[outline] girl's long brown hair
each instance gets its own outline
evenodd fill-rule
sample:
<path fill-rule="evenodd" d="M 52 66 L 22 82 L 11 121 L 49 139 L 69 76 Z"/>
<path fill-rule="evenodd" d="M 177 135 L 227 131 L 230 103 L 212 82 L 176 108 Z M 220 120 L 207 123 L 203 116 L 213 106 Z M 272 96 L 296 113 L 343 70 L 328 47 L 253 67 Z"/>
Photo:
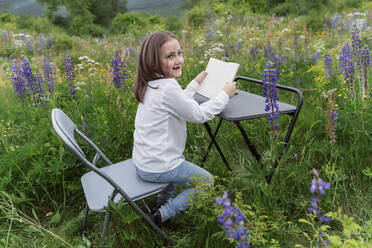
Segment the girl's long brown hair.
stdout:
<path fill-rule="evenodd" d="M 143 100 L 147 87 L 151 87 L 147 82 L 161 78 L 163 74 L 160 67 L 160 49 L 164 43 L 173 38 L 177 39 L 175 35 L 168 31 L 158 31 L 152 33 L 143 40 L 145 41 L 142 42 L 139 54 L 138 59 L 137 73 L 134 85 L 134 93 L 135 97 L 138 102 L 143 103 Z"/>

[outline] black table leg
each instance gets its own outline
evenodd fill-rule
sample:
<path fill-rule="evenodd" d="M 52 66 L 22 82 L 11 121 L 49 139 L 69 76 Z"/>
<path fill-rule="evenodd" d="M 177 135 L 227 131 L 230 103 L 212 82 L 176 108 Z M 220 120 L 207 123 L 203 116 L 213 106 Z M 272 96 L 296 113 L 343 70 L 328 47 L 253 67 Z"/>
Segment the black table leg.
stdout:
<path fill-rule="evenodd" d="M 218 129 L 222 122 L 222 118 L 221 118 L 215 131 L 213 135 L 212 132 L 211 128 L 207 122 L 203 123 L 211 139 L 211 142 L 213 145 L 214 144 L 220 155 L 227 168 L 231 171 L 232 170 L 228 163 L 228 162 L 225 157 L 220 147 L 216 141 L 215 138 L 217 134 Z M 205 159 L 203 162 L 205 161 L 209 151 L 211 147 L 211 145 L 210 143 L 209 149 L 208 149 L 206 154 L 204 155 Z"/>
<path fill-rule="evenodd" d="M 224 119 L 220 118 L 216 128 L 213 135 L 213 140 L 212 138 L 209 144 L 206 152 L 203 157 L 202 162 L 203 163 L 205 162 L 208 156 L 210 150 L 214 142 L 213 141 L 216 137 L 219 129 L 223 120 Z M 206 126 L 206 128 L 208 132 L 208 128 Z M 209 129 L 210 131 L 210 126 Z"/>
<path fill-rule="evenodd" d="M 253 143 L 251 143 L 243 127 L 240 123 L 239 121 L 234 121 L 234 124 L 237 126 L 241 133 L 245 141 L 253 156 L 256 158 L 257 162 L 260 162 L 260 155 L 257 151 Z"/>

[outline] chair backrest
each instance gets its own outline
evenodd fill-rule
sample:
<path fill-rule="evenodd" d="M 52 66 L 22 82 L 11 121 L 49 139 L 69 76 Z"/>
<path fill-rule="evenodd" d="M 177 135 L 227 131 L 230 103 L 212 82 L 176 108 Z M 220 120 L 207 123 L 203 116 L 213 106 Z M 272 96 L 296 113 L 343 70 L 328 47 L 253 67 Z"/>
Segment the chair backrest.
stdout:
<path fill-rule="evenodd" d="M 52 110 L 51 116 L 53 127 L 57 134 L 68 147 L 74 153 L 82 160 L 86 159 L 86 157 L 82 150 L 76 141 L 74 137 L 74 134 L 77 129 L 76 125 L 73 122 L 63 111 L 57 108 L 56 108 Z"/>

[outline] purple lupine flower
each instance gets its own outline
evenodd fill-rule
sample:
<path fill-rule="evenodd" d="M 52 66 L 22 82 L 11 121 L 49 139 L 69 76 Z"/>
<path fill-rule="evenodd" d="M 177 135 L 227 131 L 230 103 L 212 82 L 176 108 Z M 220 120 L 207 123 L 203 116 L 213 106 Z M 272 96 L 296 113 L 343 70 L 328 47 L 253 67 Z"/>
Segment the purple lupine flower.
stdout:
<path fill-rule="evenodd" d="M 312 59 L 316 64 L 320 58 L 320 52 L 318 49 L 315 54 L 312 58 Z"/>
<path fill-rule="evenodd" d="M 249 48 L 249 52 L 251 57 L 252 57 L 253 60 L 255 60 L 258 55 L 258 49 L 257 45 L 255 46 L 251 45 Z"/>
<path fill-rule="evenodd" d="M 343 34 L 345 26 L 343 19 L 340 23 L 340 28 L 339 33 L 342 34 Z"/>
<path fill-rule="evenodd" d="M 325 194 L 325 190 L 328 190 L 330 187 L 330 183 L 324 181 L 320 178 L 319 173 L 316 169 L 311 170 L 315 176 L 315 177 L 311 182 L 310 192 L 314 195 L 312 199 L 311 204 L 308 210 L 309 213 L 315 214 L 318 218 L 318 232 L 319 237 L 317 241 L 319 245 L 320 243 L 321 242 L 326 244 L 330 244 L 328 240 L 323 239 L 324 235 L 323 231 L 321 231 L 321 227 L 322 223 L 330 223 L 331 219 L 327 216 L 321 213 L 320 208 L 321 196 Z"/>
<path fill-rule="evenodd" d="M 39 41 L 42 47 L 42 50 L 45 51 L 47 47 L 46 41 L 44 36 L 42 35 L 39 36 Z"/>
<path fill-rule="evenodd" d="M 228 197 L 228 193 L 225 191 L 222 197 L 216 197 L 216 205 L 223 205 L 224 209 L 223 214 L 217 217 L 217 223 L 221 224 L 226 231 L 226 234 L 230 240 L 234 240 L 238 242 L 237 247 L 246 248 L 250 247 L 248 241 L 249 235 L 249 231 L 245 228 L 244 223 L 245 217 L 243 213 L 239 211 L 239 209 L 235 206 L 231 206 L 231 201 Z"/>
<path fill-rule="evenodd" d="M 39 45 L 37 41 L 35 39 L 34 41 L 34 47 L 36 55 L 38 52 Z"/>
<path fill-rule="evenodd" d="M 360 38 L 359 35 L 359 31 L 356 25 L 356 24 L 353 25 L 352 40 L 352 55 L 358 57 L 359 55 L 359 51 L 361 48 Z"/>
<path fill-rule="evenodd" d="M 239 50 L 242 46 L 242 39 L 238 39 L 236 46 Z"/>
<path fill-rule="evenodd" d="M 36 88 L 35 90 L 35 82 L 36 80 L 32 72 L 32 70 L 28 60 L 24 57 L 22 56 L 21 58 L 22 62 L 21 66 L 22 70 L 22 76 L 25 80 L 26 81 L 26 85 L 30 91 L 29 90 L 29 94 L 32 94 L 34 98 L 36 93 L 37 94 L 38 92 Z"/>
<path fill-rule="evenodd" d="M 337 29 L 339 18 L 340 20 L 340 16 L 337 12 L 332 22 L 332 29 L 335 30 Z"/>
<path fill-rule="evenodd" d="M 122 59 L 122 56 L 121 51 L 117 50 L 116 53 L 116 54 L 113 58 L 112 56 L 111 63 L 112 68 L 111 70 L 113 74 L 113 80 L 115 84 L 115 87 L 119 89 L 124 83 L 124 80 L 128 78 L 128 76 L 124 59 Z M 124 88 L 125 90 L 125 85 Z"/>
<path fill-rule="evenodd" d="M 354 95 L 354 84 L 355 70 L 355 66 L 353 60 L 351 56 L 351 52 L 350 50 L 349 43 L 346 43 L 343 48 L 340 54 L 339 59 L 339 72 L 344 75 L 345 81 L 351 92 L 352 98 Z"/>
<path fill-rule="evenodd" d="M 38 94 L 38 99 L 41 105 L 44 106 L 44 99 L 47 99 L 48 97 L 48 96 L 45 91 L 42 87 L 43 83 L 42 75 L 36 68 L 36 76 L 35 89 L 37 90 Z"/>
<path fill-rule="evenodd" d="M 45 57 L 44 59 L 44 63 L 43 67 L 44 71 L 43 72 L 45 81 L 47 82 L 48 87 L 48 91 L 52 97 L 54 94 L 54 82 L 52 68 L 50 64 L 49 63 Z"/>
<path fill-rule="evenodd" d="M 225 49 L 224 56 L 227 61 L 229 58 L 229 50 L 227 46 Z"/>
<path fill-rule="evenodd" d="M 327 28 L 331 28 L 331 18 L 329 13 L 326 18 L 326 24 Z"/>
<path fill-rule="evenodd" d="M 75 98 L 76 92 L 74 85 L 75 74 L 73 69 L 71 56 L 68 54 L 66 55 L 65 56 L 64 62 L 65 64 L 65 68 L 66 78 L 69 82 L 69 93 L 73 96 L 71 97 Z"/>
<path fill-rule="evenodd" d="M 332 73 L 332 56 L 328 54 L 327 54 L 325 58 L 324 67 L 325 65 L 325 77 L 328 78 L 332 78 L 333 74 Z"/>
<path fill-rule="evenodd" d="M 266 58 L 267 61 L 273 60 L 276 56 L 271 44 L 270 41 L 268 41 L 266 46 L 264 48 L 264 54 Z"/>
<path fill-rule="evenodd" d="M 346 32 L 349 33 L 352 27 L 352 22 L 350 18 L 348 18 L 346 28 Z"/>
<path fill-rule="evenodd" d="M 8 43 L 8 32 L 7 31 L 3 31 L 2 34 L 2 39 L 4 43 Z"/>
<path fill-rule="evenodd" d="M 271 111 L 270 112 L 268 119 L 268 124 L 270 124 L 274 132 L 274 138 L 275 136 L 275 131 L 279 129 L 279 125 L 278 120 L 280 111 L 279 110 L 279 106 L 277 102 L 278 98 L 279 100 L 276 89 L 277 74 L 276 69 L 271 69 L 274 65 L 273 63 L 269 61 L 265 66 L 269 68 L 264 70 L 263 77 L 264 77 L 263 82 L 263 94 L 265 98 L 265 104 L 266 102 L 265 111 L 267 112 Z"/>
<path fill-rule="evenodd" d="M 365 45 L 364 49 L 361 49 L 360 52 L 360 60 L 359 67 L 360 71 L 359 75 L 360 79 L 360 85 L 359 85 L 361 97 L 363 99 L 365 99 L 369 97 L 369 93 L 368 76 L 369 72 L 368 71 L 370 63 L 370 53 L 367 45 Z"/>
<path fill-rule="evenodd" d="M 22 72 L 21 67 L 19 61 L 14 59 L 13 61 L 11 75 L 12 83 L 15 93 L 21 100 L 23 103 L 26 93 L 26 86 L 24 78 L 22 76 Z"/>
<path fill-rule="evenodd" d="M 83 134 L 87 135 L 87 132 L 88 126 L 84 120 L 82 116 L 81 118 L 81 121 L 82 125 L 81 129 Z"/>
<path fill-rule="evenodd" d="M 53 43 L 52 38 L 50 34 L 48 34 L 48 41 L 47 45 L 48 49 L 51 49 L 53 45 Z"/>

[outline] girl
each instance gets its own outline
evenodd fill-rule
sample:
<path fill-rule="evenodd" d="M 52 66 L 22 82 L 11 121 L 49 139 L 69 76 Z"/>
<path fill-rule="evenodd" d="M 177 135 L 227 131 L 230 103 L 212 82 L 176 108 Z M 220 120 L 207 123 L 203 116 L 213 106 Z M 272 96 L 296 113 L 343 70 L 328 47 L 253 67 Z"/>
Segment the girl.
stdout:
<path fill-rule="evenodd" d="M 213 185 L 213 178 L 209 172 L 185 160 L 183 155 L 186 139 L 186 121 L 197 123 L 202 123 L 211 119 L 222 111 L 230 98 L 234 95 L 236 90 L 235 82 L 228 82 L 218 96 L 200 105 L 193 99 L 193 95 L 206 76 L 206 72 L 201 72 L 183 91 L 175 78 L 181 77 L 184 60 L 179 42 L 173 34 L 167 31 L 159 31 L 151 34 L 142 42 L 138 60 L 138 69 L 134 87 L 134 95 L 139 103 L 135 120 L 134 143 L 132 156 L 139 176 L 144 180 L 154 182 L 167 182 L 171 184 L 158 196 L 158 204 L 164 203 L 159 209 L 153 212 L 151 217 L 158 225 L 186 209 L 189 195 L 194 193 L 192 186 L 188 186 L 174 198 L 175 185 L 188 185 L 194 176 L 201 177 L 204 182 Z"/>

